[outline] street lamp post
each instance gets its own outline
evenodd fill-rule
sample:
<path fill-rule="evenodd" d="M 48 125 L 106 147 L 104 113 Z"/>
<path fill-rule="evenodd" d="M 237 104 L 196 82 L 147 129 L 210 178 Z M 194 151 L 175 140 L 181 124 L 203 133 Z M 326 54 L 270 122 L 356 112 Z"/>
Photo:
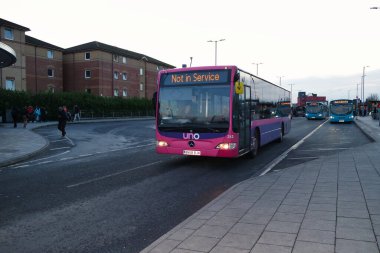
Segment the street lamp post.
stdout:
<path fill-rule="evenodd" d="M 219 40 L 209 40 L 206 42 L 214 42 L 215 44 L 215 67 L 217 64 L 217 43 L 223 41 L 225 41 L 225 39 L 221 39 Z"/>
<path fill-rule="evenodd" d="M 256 65 L 256 76 L 258 76 L 258 68 L 260 64 L 264 64 L 262 63 L 251 63 L 255 65 Z"/>
<path fill-rule="evenodd" d="M 365 81 L 365 68 L 370 66 L 364 66 L 363 68 L 362 83 L 362 103 L 364 103 L 365 95 L 365 91 L 364 87 Z"/>
<path fill-rule="evenodd" d="M 294 84 L 287 84 L 291 86 L 291 93 L 290 102 L 292 106 L 292 100 L 293 96 L 292 93 L 293 95 L 292 90 L 293 85 L 296 85 Z"/>
<path fill-rule="evenodd" d="M 278 76 L 279 78 L 279 86 L 282 86 L 282 78 L 285 76 Z"/>

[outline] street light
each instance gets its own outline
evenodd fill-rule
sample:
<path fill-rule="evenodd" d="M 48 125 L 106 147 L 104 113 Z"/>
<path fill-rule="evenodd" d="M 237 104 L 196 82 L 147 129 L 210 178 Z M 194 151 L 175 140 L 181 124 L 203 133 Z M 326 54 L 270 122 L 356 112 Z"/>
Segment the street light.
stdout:
<path fill-rule="evenodd" d="M 293 85 L 296 85 L 294 84 L 287 84 L 291 86 L 291 93 L 290 102 L 292 106 L 292 99 L 293 95 L 292 97 L 293 92 L 292 94 L 292 89 Z"/>
<path fill-rule="evenodd" d="M 215 67 L 217 64 L 217 43 L 223 41 L 225 41 L 225 39 L 221 39 L 219 40 L 209 40 L 206 42 L 214 42 L 215 44 Z"/>
<path fill-rule="evenodd" d="M 285 76 L 278 76 L 279 78 L 279 86 L 281 86 L 281 85 L 282 81 L 281 83 L 283 77 Z"/>
<path fill-rule="evenodd" d="M 258 75 L 258 67 L 260 64 L 264 64 L 262 63 L 251 63 L 255 65 L 256 65 L 256 71 L 257 69 L 256 74 L 257 77 Z"/>
<path fill-rule="evenodd" d="M 362 83 L 362 103 L 364 103 L 365 96 L 365 92 L 363 91 L 365 91 L 364 87 L 365 81 L 365 68 L 370 67 L 368 66 L 364 66 L 363 68 Z"/>

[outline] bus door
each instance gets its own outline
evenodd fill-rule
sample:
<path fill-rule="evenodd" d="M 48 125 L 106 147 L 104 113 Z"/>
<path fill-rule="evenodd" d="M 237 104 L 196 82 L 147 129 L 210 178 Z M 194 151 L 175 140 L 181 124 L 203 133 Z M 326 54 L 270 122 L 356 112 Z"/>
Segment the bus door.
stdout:
<path fill-rule="evenodd" d="M 244 85 L 244 93 L 239 95 L 239 134 L 239 151 L 242 150 L 247 151 L 245 150 L 250 149 L 251 141 L 251 87 L 246 85 Z"/>

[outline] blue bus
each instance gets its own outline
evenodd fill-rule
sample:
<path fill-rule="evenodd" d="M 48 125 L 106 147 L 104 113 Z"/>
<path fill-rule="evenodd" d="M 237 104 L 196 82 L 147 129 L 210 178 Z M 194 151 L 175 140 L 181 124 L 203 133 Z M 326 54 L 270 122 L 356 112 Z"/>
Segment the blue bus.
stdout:
<path fill-rule="evenodd" d="M 330 102 L 330 122 L 333 123 L 343 123 L 347 122 L 352 123 L 354 119 L 354 107 L 353 100 L 345 99 L 341 99 L 337 100 L 334 100 Z"/>
<path fill-rule="evenodd" d="M 306 102 L 306 106 L 305 110 L 306 110 L 305 116 L 308 120 L 313 119 L 324 119 L 328 117 L 328 109 L 327 102 L 320 102 L 314 101 L 312 102 Z"/>

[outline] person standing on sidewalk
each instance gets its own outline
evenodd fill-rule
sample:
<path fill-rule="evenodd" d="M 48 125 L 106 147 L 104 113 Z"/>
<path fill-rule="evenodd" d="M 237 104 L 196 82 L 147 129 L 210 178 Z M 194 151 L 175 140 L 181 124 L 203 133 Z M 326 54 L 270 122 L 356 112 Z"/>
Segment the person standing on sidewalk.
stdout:
<path fill-rule="evenodd" d="M 59 107 L 58 114 L 58 128 L 61 132 L 63 138 L 66 134 L 66 130 L 65 129 L 68 118 L 67 114 L 63 107 Z"/>
<path fill-rule="evenodd" d="M 17 122 L 19 118 L 19 109 L 15 106 L 13 106 L 11 111 L 12 121 L 13 119 L 14 128 L 17 128 Z"/>
<path fill-rule="evenodd" d="M 76 106 L 75 104 L 74 109 L 74 120 L 72 121 L 80 121 L 80 110 L 77 104 Z"/>

